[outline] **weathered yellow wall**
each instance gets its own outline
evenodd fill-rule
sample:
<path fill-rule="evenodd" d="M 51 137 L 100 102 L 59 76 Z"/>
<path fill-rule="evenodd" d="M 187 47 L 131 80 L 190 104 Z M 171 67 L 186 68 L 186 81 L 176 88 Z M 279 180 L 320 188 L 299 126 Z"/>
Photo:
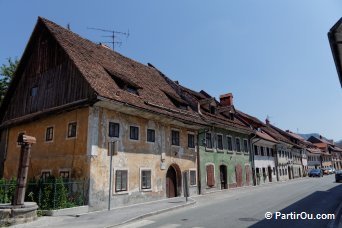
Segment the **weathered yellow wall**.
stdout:
<path fill-rule="evenodd" d="M 83 108 L 59 114 L 58 114 L 31 122 L 10 128 L 7 155 L 5 162 L 4 173 L 4 177 L 7 178 L 16 177 L 17 173 L 18 161 L 20 153 L 20 148 L 16 143 L 18 134 L 21 132 L 25 132 L 25 134 L 36 137 L 37 143 L 32 146 L 30 167 L 29 168 L 29 179 L 33 177 L 39 178 L 42 170 L 51 170 L 53 176 L 59 176 L 60 169 L 70 169 L 72 178 L 78 178 L 89 177 L 89 163 L 87 160 L 87 143 L 88 121 L 89 108 Z M 72 122 L 77 120 L 77 134 L 76 138 L 67 138 L 67 133 L 68 123 Z M 54 134 L 52 142 L 46 142 L 45 139 L 46 127 L 54 126 Z"/>
<path fill-rule="evenodd" d="M 166 174 L 167 170 L 171 164 L 177 164 L 182 172 L 191 169 L 196 169 L 196 149 L 190 149 L 187 147 L 188 139 L 188 129 L 166 124 L 162 121 L 156 121 L 146 118 L 139 117 L 118 112 L 112 111 L 105 108 L 98 108 L 99 124 L 98 122 L 99 130 L 97 155 L 91 157 L 90 184 L 90 205 L 95 209 L 105 208 L 108 200 L 109 178 L 109 166 L 110 158 L 107 154 L 107 147 L 109 140 L 118 140 L 118 154 L 113 157 L 113 170 L 120 169 L 128 169 L 128 191 L 123 194 L 115 193 L 115 185 L 113 184 L 112 201 L 113 206 L 142 202 L 148 200 L 166 197 L 165 187 Z M 150 168 L 152 171 L 152 190 L 144 192 L 140 190 L 140 168 Z M 108 125 L 109 121 L 120 123 L 120 134 L 119 138 L 108 138 Z M 171 146 L 171 129 L 176 129 L 180 130 L 180 146 Z M 139 126 L 139 141 L 129 139 L 130 125 Z M 155 143 L 146 142 L 146 136 L 147 128 L 151 128 L 155 129 Z M 161 169 L 161 154 L 165 152 L 165 169 Z M 198 193 L 196 187 L 191 187 L 192 194 Z M 115 180 L 113 171 L 113 183 L 114 183 Z"/>

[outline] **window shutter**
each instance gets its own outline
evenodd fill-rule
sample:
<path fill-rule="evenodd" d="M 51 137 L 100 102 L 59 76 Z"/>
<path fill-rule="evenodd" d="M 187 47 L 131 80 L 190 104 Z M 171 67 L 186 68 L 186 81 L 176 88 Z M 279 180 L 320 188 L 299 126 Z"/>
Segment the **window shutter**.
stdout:
<path fill-rule="evenodd" d="M 214 172 L 214 167 L 213 165 L 209 165 L 206 167 L 207 171 L 207 184 L 209 187 L 213 187 L 215 185 Z"/>

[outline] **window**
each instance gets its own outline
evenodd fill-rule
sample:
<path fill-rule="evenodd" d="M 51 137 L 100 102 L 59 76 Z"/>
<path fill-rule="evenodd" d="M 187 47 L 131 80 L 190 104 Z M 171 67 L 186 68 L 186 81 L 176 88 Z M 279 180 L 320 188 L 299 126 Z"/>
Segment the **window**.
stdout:
<path fill-rule="evenodd" d="M 213 147 L 212 142 L 211 133 L 206 133 L 206 148 L 212 148 Z"/>
<path fill-rule="evenodd" d="M 118 192 L 127 191 L 127 175 L 128 171 L 126 170 L 116 170 L 115 175 L 115 192 Z"/>
<path fill-rule="evenodd" d="M 262 145 L 260 148 L 260 155 L 263 156 L 264 156 L 264 147 Z"/>
<path fill-rule="evenodd" d="M 213 187 L 215 184 L 214 166 L 214 165 L 211 164 L 206 166 L 207 178 L 207 186 L 209 187 Z"/>
<path fill-rule="evenodd" d="M 172 133 L 171 137 L 172 135 L 172 145 L 179 146 L 180 144 L 180 136 L 179 131 L 174 130 L 173 129 L 171 133 Z"/>
<path fill-rule="evenodd" d="M 267 156 L 270 156 L 270 150 L 267 146 L 266 150 Z"/>
<path fill-rule="evenodd" d="M 135 140 L 139 140 L 139 128 L 135 126 L 130 126 L 130 139 Z"/>
<path fill-rule="evenodd" d="M 53 139 L 53 127 L 48 127 L 46 130 L 46 135 L 45 140 L 48 141 L 52 141 Z"/>
<path fill-rule="evenodd" d="M 197 178 L 196 174 L 196 170 L 190 170 L 189 173 L 190 179 L 189 177 L 190 181 L 190 185 L 192 186 L 195 186 L 197 182 L 196 180 Z"/>
<path fill-rule="evenodd" d="M 153 129 L 147 129 L 147 142 L 155 142 L 155 130 Z"/>
<path fill-rule="evenodd" d="M 39 87 L 35 86 L 31 88 L 31 92 L 30 93 L 31 97 L 33 97 L 37 96 L 38 92 L 38 88 Z"/>
<path fill-rule="evenodd" d="M 68 171 L 60 171 L 59 173 L 61 178 L 62 177 L 64 179 L 69 179 L 70 177 L 70 172 Z"/>
<path fill-rule="evenodd" d="M 232 138 L 233 137 L 229 136 L 227 138 L 227 147 L 228 151 L 232 151 L 233 149 L 232 142 Z"/>
<path fill-rule="evenodd" d="M 145 190 L 147 189 L 151 189 L 151 170 L 141 170 L 141 189 Z"/>
<path fill-rule="evenodd" d="M 41 179 L 46 180 L 51 176 L 51 171 L 42 171 L 41 175 Z"/>
<path fill-rule="evenodd" d="M 240 152 L 241 150 L 240 143 L 240 139 L 238 138 L 236 138 L 236 148 L 237 152 Z"/>
<path fill-rule="evenodd" d="M 217 149 L 222 150 L 223 150 L 223 136 L 221 135 L 217 135 Z"/>
<path fill-rule="evenodd" d="M 194 134 L 188 134 L 188 148 L 195 148 L 195 138 Z"/>
<path fill-rule="evenodd" d="M 71 122 L 73 123 L 69 123 L 68 126 L 68 138 L 76 137 L 76 133 L 77 123 L 75 122 Z"/>
<path fill-rule="evenodd" d="M 248 140 L 246 139 L 244 139 L 244 150 L 247 154 L 249 151 Z"/>
<path fill-rule="evenodd" d="M 254 151 L 255 155 L 259 155 L 258 150 L 258 146 L 256 145 L 254 145 Z"/>
<path fill-rule="evenodd" d="M 109 137 L 119 137 L 119 132 L 120 128 L 119 123 L 109 122 Z"/>
<path fill-rule="evenodd" d="M 271 156 L 274 157 L 274 151 L 272 147 L 271 150 Z"/>

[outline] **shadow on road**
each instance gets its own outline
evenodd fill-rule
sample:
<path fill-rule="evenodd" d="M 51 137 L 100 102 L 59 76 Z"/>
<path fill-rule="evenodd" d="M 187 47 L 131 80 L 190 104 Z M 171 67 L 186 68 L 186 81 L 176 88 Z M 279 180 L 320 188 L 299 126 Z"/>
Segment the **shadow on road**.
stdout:
<path fill-rule="evenodd" d="M 299 214 L 303 212 L 313 214 L 313 219 L 302 219 L 298 215 L 298 219 L 290 219 L 290 214 L 287 219 L 281 219 L 279 215 L 276 220 L 276 214 L 273 210 L 272 219 L 264 219 L 255 224 L 249 227 L 255 228 L 264 227 L 289 227 L 293 228 L 298 227 L 325 227 L 332 221 L 329 219 L 325 220 L 321 219 L 314 219 L 317 214 L 330 214 L 334 213 L 339 204 L 342 202 L 342 185 L 337 183 L 336 182 L 336 186 L 326 191 L 318 191 L 304 198 L 281 210 L 281 214 L 288 214 L 292 213 L 294 218 L 296 215 L 294 214 Z"/>

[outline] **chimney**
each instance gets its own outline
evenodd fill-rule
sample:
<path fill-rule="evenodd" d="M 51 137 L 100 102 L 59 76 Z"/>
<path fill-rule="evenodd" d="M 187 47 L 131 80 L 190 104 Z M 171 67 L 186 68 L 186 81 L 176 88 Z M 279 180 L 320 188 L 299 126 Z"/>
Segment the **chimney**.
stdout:
<path fill-rule="evenodd" d="M 233 95 L 232 93 L 228 93 L 226 94 L 220 95 L 220 104 L 223 106 L 232 106 L 233 104 Z"/>

